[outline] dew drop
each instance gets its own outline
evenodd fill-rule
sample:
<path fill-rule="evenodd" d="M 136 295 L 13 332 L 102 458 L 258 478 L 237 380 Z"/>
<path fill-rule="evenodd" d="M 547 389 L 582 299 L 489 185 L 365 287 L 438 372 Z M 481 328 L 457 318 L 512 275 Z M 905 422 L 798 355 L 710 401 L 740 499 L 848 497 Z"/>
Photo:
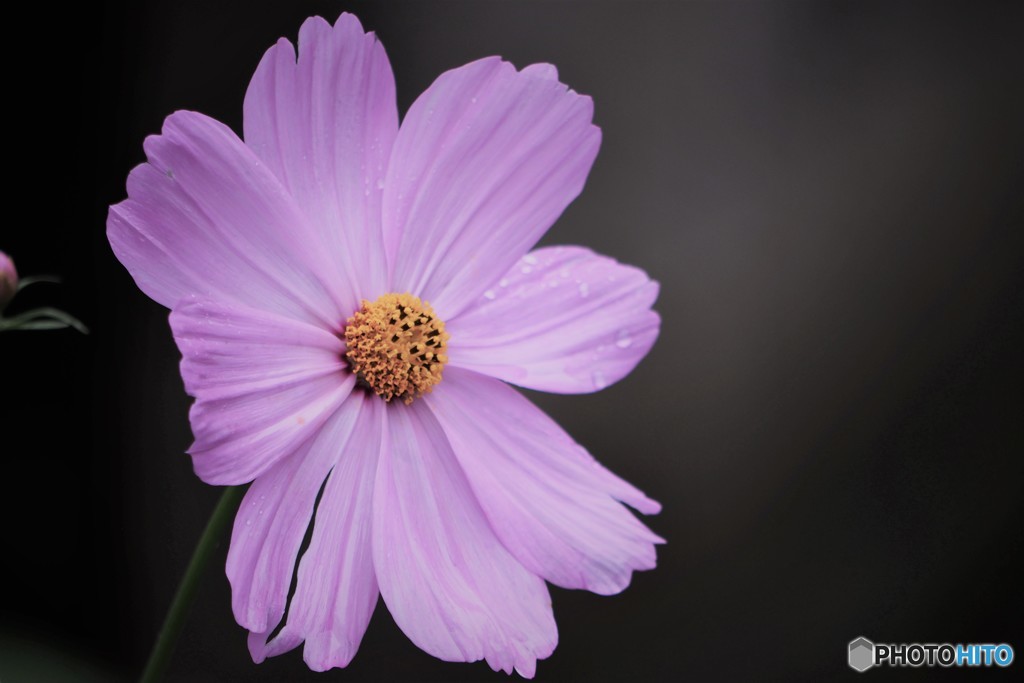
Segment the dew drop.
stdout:
<path fill-rule="evenodd" d="M 594 371 L 591 376 L 594 386 L 596 390 L 600 390 L 608 386 L 608 383 L 604 375 L 601 371 Z"/>
<path fill-rule="evenodd" d="M 578 287 L 580 295 L 585 298 L 589 295 L 589 285 L 585 282 L 581 282 Z"/>
<path fill-rule="evenodd" d="M 508 279 L 506 278 L 502 278 L 499 282 L 499 286 L 503 287 L 507 287 L 509 283 Z"/>
<path fill-rule="evenodd" d="M 521 271 L 523 274 L 527 274 L 531 273 L 533 269 L 530 265 L 525 265 L 521 267 Z"/>
<path fill-rule="evenodd" d="M 247 519 L 246 522 L 246 526 L 251 526 L 252 521 L 251 519 Z"/>
<path fill-rule="evenodd" d="M 377 181 L 376 185 L 378 190 L 383 190 L 385 185 L 383 178 L 379 178 Z"/>
<path fill-rule="evenodd" d="M 617 335 L 616 346 L 624 349 L 630 347 L 632 343 L 632 339 L 630 334 L 628 330 L 623 329 L 619 331 Z"/>
<path fill-rule="evenodd" d="M 523 262 L 532 265 L 538 264 L 538 260 L 536 256 L 532 254 L 528 254 L 522 258 Z"/>
<path fill-rule="evenodd" d="M 490 300 L 494 300 L 496 296 L 496 295 L 494 291 L 495 290 L 489 289 L 485 291 L 483 295 L 486 299 Z"/>

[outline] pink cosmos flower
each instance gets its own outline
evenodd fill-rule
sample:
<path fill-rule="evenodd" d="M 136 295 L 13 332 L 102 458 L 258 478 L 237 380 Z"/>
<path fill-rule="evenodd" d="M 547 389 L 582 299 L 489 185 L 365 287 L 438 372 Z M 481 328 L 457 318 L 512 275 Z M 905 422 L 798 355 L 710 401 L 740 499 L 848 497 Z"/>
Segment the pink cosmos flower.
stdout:
<path fill-rule="evenodd" d="M 110 208 L 107 228 L 112 249 L 145 293 L 169 309 L 186 389 L 196 399 L 189 415 L 196 441 L 190 450 L 197 476 L 214 485 L 251 484 L 236 517 L 227 563 L 236 620 L 250 632 L 249 648 L 256 662 L 304 644 L 304 660 L 315 670 L 346 666 L 354 655 L 380 595 L 403 632 L 426 652 L 448 661 L 486 660 L 492 668 L 529 676 L 556 645 L 557 633 L 546 583 L 611 595 L 625 589 L 634 570 L 654 568 L 657 538 L 621 503 L 655 514 L 661 506 L 607 470 L 509 384 L 556 393 L 593 392 L 621 379 L 645 356 L 657 336 L 660 318 L 650 309 L 659 288 L 643 272 L 577 246 L 531 249 L 582 188 L 601 141 L 589 100 L 559 83 L 554 66 L 538 63 L 520 71 L 498 58 L 483 59 L 443 74 L 417 99 L 399 127 L 392 73 L 382 45 L 347 13 L 333 25 L 313 17 L 301 27 L 298 52 L 283 38 L 262 58 L 244 100 L 244 142 L 225 126 L 196 112 L 175 112 L 145 145 L 148 161 L 130 172 L 127 200 Z M 298 562 L 295 594 L 287 599 L 302 539 L 312 523 L 311 544 Z"/>

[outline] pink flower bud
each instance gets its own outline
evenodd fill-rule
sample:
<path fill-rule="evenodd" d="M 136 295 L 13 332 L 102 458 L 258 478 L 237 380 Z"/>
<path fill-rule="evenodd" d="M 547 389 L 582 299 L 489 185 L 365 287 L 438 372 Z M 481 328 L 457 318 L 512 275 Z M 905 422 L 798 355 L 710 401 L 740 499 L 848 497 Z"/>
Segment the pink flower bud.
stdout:
<path fill-rule="evenodd" d="M 18 276 L 13 262 L 8 255 L 0 250 L 0 309 L 2 309 L 13 297 L 17 289 L 18 280 Z"/>

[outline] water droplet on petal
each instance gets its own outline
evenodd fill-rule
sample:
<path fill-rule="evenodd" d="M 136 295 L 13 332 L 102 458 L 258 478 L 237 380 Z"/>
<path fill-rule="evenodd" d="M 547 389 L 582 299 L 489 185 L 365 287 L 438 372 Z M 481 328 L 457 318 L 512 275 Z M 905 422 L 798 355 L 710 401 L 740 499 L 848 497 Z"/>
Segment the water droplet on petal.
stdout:
<path fill-rule="evenodd" d="M 383 190 L 385 185 L 383 178 L 379 178 L 377 181 L 376 185 L 378 190 Z"/>
<path fill-rule="evenodd" d="M 531 273 L 533 269 L 530 265 L 525 265 L 521 267 L 521 271 L 523 274 L 527 274 Z"/>
<path fill-rule="evenodd" d="M 247 519 L 246 522 L 246 526 L 251 526 L 252 521 L 251 519 Z"/>
<path fill-rule="evenodd" d="M 626 348 L 630 347 L 632 343 L 632 339 L 630 334 L 628 330 L 624 329 L 619 331 L 617 335 L 616 346 L 620 348 Z"/>
<path fill-rule="evenodd" d="M 580 295 L 585 298 L 589 295 L 589 285 L 585 282 L 581 282 L 578 287 Z"/>
<path fill-rule="evenodd" d="M 538 263 L 538 260 L 536 256 L 532 254 L 528 254 L 522 258 L 523 262 L 529 264 L 534 265 Z"/>
<path fill-rule="evenodd" d="M 494 290 L 490 289 L 485 291 L 483 295 L 486 299 L 490 300 L 494 300 L 496 296 Z"/>
<path fill-rule="evenodd" d="M 506 278 L 502 278 L 499 282 L 499 286 L 503 287 L 507 287 L 509 283 L 508 279 Z"/>
<path fill-rule="evenodd" d="M 595 389 L 600 390 L 608 386 L 608 383 L 604 375 L 601 371 L 594 371 L 592 374 L 592 379 Z"/>

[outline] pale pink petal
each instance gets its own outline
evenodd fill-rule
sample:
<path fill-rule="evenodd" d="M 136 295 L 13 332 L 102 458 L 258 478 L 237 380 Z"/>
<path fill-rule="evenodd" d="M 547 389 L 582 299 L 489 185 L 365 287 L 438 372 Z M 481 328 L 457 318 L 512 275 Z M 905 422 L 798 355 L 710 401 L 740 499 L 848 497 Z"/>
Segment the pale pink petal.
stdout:
<path fill-rule="evenodd" d="M 378 459 L 381 449 L 385 404 L 374 397 L 364 401 L 352 435 L 329 476 L 316 512 L 310 545 L 300 561 L 295 593 L 290 604 L 284 628 L 268 643 L 256 636 L 249 642 L 256 661 L 290 650 L 305 640 L 304 659 L 311 669 L 319 671 L 346 666 L 353 658 L 369 622 L 379 595 L 373 563 L 371 541 L 372 519 L 372 497 Z M 356 401 L 361 392 L 349 400 Z"/>
<path fill-rule="evenodd" d="M 252 480 L 317 433 L 326 418 L 338 407 L 352 389 L 355 380 L 345 369 L 342 343 L 334 334 L 313 325 L 238 304 L 228 305 L 199 301 L 186 303 L 171 313 L 170 320 L 175 339 L 182 354 L 181 370 L 187 392 L 197 398 L 189 413 L 195 440 L 190 450 L 196 474 L 211 484 L 241 484 Z"/>
<path fill-rule="evenodd" d="M 236 622 L 254 633 L 267 633 L 278 625 L 284 613 L 296 558 L 313 515 L 316 498 L 329 474 L 346 448 L 361 415 L 363 393 L 356 392 L 330 416 L 316 436 L 303 444 L 289 457 L 279 462 L 252 483 L 236 516 L 225 570 L 232 588 L 232 604 Z"/>
<path fill-rule="evenodd" d="M 299 33 L 298 61 L 292 44 L 283 38 L 266 52 L 250 83 L 244 102 L 244 134 L 247 145 L 267 164 L 308 215 L 337 271 L 348 279 L 348 312 L 356 310 L 361 297 L 373 299 L 385 290 L 386 268 L 380 220 L 384 174 L 398 125 L 394 80 L 384 48 L 372 33 L 367 35 L 354 15 L 342 14 L 333 27 L 319 16 L 306 20 Z"/>
<path fill-rule="evenodd" d="M 183 299 L 198 298 L 240 303 L 332 328 L 345 319 L 335 295 L 344 290 L 343 282 L 327 260 L 313 228 L 274 175 L 227 126 L 195 112 L 177 112 L 166 119 L 162 134 L 148 137 L 145 146 L 148 162 L 134 168 L 127 181 L 128 199 L 110 208 L 106 231 L 114 252 L 146 294 L 170 309 Z"/>
<path fill-rule="evenodd" d="M 600 144 L 600 131 L 592 123 L 592 101 L 555 80 L 548 64 L 517 72 L 511 64 L 489 57 L 443 74 L 414 103 L 402 123 L 388 167 L 383 204 L 385 240 L 397 253 L 392 282 L 395 291 L 410 291 L 430 302 L 444 320 L 452 319 L 533 246 L 581 190 Z"/>
<path fill-rule="evenodd" d="M 656 565 L 655 544 L 663 542 L 617 500 L 623 500 L 646 512 L 657 512 L 661 506 L 601 466 L 548 417 L 510 387 L 497 380 L 463 370 L 446 370 L 444 383 L 425 398 L 444 429 L 478 499 L 499 539 L 527 569 L 564 588 L 581 588 L 602 594 L 617 594 L 629 584 L 633 570 L 652 569 Z"/>
<path fill-rule="evenodd" d="M 420 400 L 409 406 L 389 405 L 387 438 L 380 460 L 374 496 L 373 556 L 381 593 L 397 624 L 416 645 L 427 652 L 446 661 L 476 661 L 484 658 L 493 669 L 533 677 L 537 660 L 549 656 L 558 637 L 545 584 L 511 556 L 494 535 L 437 420 Z"/>
<path fill-rule="evenodd" d="M 451 336 L 447 352 L 452 366 L 468 368 L 532 389 L 561 393 L 582 393 L 600 390 L 626 376 L 649 351 L 659 333 L 660 317 L 650 309 L 658 294 L 658 286 L 642 271 L 579 247 L 547 247 L 531 252 L 513 266 L 494 286 L 484 291 L 471 309 L 445 324 Z"/>

